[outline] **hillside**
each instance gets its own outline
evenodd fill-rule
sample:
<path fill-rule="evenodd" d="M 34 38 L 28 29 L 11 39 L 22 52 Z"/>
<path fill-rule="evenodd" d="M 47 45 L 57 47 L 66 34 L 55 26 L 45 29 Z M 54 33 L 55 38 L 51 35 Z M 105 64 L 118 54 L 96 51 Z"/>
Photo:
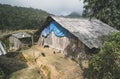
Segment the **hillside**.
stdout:
<path fill-rule="evenodd" d="M 50 14 L 42 10 L 35 9 L 31 8 L 18 7 L 14 6 L 13 8 L 13 6 L 0 4 L 0 29 L 5 30 L 9 30 L 7 29 L 11 30 L 26 29 L 35 29 L 40 28 L 40 26 L 43 22 L 45 18 L 49 15 L 50 15 Z"/>
<path fill-rule="evenodd" d="M 76 12 L 73 12 L 68 15 L 65 17 L 77 18 L 81 17 L 81 14 Z"/>

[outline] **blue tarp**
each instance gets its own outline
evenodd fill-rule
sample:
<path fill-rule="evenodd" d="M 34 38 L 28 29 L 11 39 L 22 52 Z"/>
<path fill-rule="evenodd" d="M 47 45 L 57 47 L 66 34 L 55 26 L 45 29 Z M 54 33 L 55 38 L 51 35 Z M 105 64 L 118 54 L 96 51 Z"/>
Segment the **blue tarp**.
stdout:
<path fill-rule="evenodd" d="M 42 36 L 46 37 L 46 36 L 50 34 L 50 27 L 49 26 L 42 31 Z"/>
<path fill-rule="evenodd" d="M 54 32 L 55 35 L 60 37 L 65 36 L 67 35 L 68 31 L 62 27 L 57 23 L 53 21 L 52 23 L 51 21 L 50 28 L 50 32 Z"/>
<path fill-rule="evenodd" d="M 60 25 L 54 21 L 52 22 L 51 22 L 49 26 L 45 28 L 42 32 L 42 36 L 47 37 L 45 36 L 49 35 L 52 31 L 56 36 L 61 37 L 65 36 L 71 38 L 76 38 L 76 37 L 65 29 Z"/>
<path fill-rule="evenodd" d="M 59 37 L 66 36 L 68 32 L 67 30 L 66 30 L 57 23 L 53 21 L 54 22 L 50 22 L 52 23 L 42 31 L 42 36 L 46 37 L 48 35 L 52 32 L 57 36 Z"/>

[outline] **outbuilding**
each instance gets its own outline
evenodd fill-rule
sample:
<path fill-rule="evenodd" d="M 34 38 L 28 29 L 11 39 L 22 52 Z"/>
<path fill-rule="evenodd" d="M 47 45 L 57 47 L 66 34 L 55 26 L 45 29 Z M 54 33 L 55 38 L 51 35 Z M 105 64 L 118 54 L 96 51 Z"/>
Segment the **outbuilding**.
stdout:
<path fill-rule="evenodd" d="M 31 45 L 31 35 L 25 32 L 20 32 L 12 34 L 9 38 L 9 43 L 10 41 L 9 45 L 10 43 L 10 50 L 17 50 L 21 49 L 25 47 L 29 47 L 27 46 Z"/>

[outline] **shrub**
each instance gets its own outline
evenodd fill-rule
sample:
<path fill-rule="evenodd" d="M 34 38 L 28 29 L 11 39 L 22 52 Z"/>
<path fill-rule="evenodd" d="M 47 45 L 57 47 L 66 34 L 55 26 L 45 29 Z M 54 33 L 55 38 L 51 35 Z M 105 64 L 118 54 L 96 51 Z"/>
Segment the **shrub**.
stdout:
<path fill-rule="evenodd" d="M 99 53 L 93 56 L 89 62 L 89 69 L 88 71 L 90 72 L 88 78 L 89 79 L 119 79 L 120 77 L 120 32 L 116 32 L 118 33 L 112 33 L 110 36 L 108 41 L 104 42 L 104 43 Z"/>

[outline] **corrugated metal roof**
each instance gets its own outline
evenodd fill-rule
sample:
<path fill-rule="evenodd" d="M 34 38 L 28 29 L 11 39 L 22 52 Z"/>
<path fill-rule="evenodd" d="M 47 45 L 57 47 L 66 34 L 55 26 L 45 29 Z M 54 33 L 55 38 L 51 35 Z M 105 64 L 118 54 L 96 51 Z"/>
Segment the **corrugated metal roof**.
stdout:
<path fill-rule="evenodd" d="M 0 55 L 5 55 L 6 53 L 6 52 L 0 40 Z"/>
<path fill-rule="evenodd" d="M 31 37 L 31 35 L 25 32 L 18 32 L 20 33 L 15 33 L 11 35 L 19 39 L 24 38 Z"/>
<path fill-rule="evenodd" d="M 50 17 L 53 19 L 63 27 L 73 34 L 74 35 L 87 46 L 91 49 L 92 48 L 98 48 L 102 45 L 103 39 L 102 41 L 103 37 L 104 36 L 108 35 L 112 32 L 116 32 L 119 31 L 102 22 L 96 19 L 91 19 L 91 20 L 83 18 L 69 18 L 61 17 L 57 17 L 53 16 L 55 17 Z"/>

